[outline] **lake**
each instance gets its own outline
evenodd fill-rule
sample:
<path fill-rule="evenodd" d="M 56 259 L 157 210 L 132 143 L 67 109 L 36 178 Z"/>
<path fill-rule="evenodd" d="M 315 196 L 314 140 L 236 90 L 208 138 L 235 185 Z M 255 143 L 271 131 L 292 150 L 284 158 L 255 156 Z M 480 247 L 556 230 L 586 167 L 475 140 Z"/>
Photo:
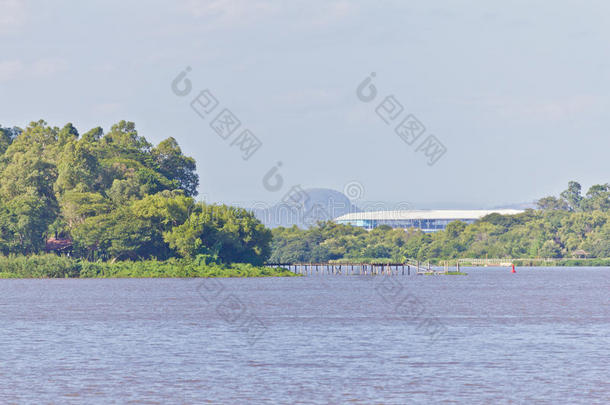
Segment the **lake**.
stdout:
<path fill-rule="evenodd" d="M 292 278 L 231 279 L 88 279 L 0 280 L 1 336 L 0 367 L 0 403 L 224 403 L 379 403 L 390 404 L 469 403 L 539 403 L 602 404 L 610 399 L 610 268 L 518 268 L 515 275 L 506 268 L 466 268 L 467 276 L 315 276 Z"/>

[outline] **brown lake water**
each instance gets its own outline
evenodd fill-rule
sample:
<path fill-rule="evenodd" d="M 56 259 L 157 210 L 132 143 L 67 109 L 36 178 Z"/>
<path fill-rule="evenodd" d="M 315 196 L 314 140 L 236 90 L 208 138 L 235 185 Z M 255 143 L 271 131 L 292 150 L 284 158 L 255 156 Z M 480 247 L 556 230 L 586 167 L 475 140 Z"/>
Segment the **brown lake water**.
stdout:
<path fill-rule="evenodd" d="M 222 404 L 281 403 L 428 404 L 432 403 L 503 404 L 597 404 L 610 403 L 610 268 L 518 268 L 515 275 L 505 268 L 465 269 L 469 276 L 317 276 L 291 278 L 227 279 L 98 279 L 0 280 L 0 403 L 86 403 L 90 404 L 131 403 L 163 404 L 217 403 Z"/>

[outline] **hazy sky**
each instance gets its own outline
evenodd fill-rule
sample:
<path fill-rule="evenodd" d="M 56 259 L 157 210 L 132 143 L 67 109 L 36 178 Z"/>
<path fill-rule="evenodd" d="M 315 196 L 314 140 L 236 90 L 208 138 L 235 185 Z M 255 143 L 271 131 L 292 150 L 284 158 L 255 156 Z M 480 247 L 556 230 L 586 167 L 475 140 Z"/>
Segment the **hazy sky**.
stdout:
<path fill-rule="evenodd" d="M 292 185 L 333 188 L 342 191 L 349 182 L 361 183 L 367 200 L 450 202 L 487 206 L 531 200 L 561 191 L 572 178 L 585 185 L 610 181 L 609 137 L 610 75 L 610 4 L 606 1 L 505 2 L 471 1 L 316 1 L 217 0 L 211 1 L 0 1 L 0 125 L 22 127 L 41 118 L 58 127 L 70 121 L 82 132 L 99 125 L 106 129 L 121 119 L 134 121 L 141 135 L 156 143 L 170 135 L 176 138 L 185 152 L 197 159 L 201 194 L 209 200 L 231 203 L 257 200 L 278 202 Z M 393 129 L 408 114 L 414 114 L 427 130 L 412 146 L 405 143 Z M 211 120 L 224 108 L 229 108 L 242 124 L 226 141 L 210 127 Z M 205 88 L 218 99 L 219 106 L 203 119 L 191 109 L 190 102 Z M 263 144 L 246 162 L 234 142 L 242 129 L 249 129 Z M 432 167 L 418 146 L 432 133 L 448 150 Z M 405 108 L 395 121 L 386 124 L 374 110 L 390 94 Z M 187 96 L 179 97 L 171 91 L 171 82 L 188 65 L 192 91 Z M 367 104 L 356 97 L 356 88 L 373 71 L 377 97 Z M 277 192 L 263 188 L 262 178 L 278 161 L 284 184 Z"/>

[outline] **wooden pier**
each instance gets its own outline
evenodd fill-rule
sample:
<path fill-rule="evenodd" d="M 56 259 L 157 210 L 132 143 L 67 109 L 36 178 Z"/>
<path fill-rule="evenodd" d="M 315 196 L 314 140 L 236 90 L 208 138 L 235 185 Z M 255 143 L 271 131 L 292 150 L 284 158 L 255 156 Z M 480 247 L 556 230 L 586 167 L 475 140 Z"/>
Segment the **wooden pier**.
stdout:
<path fill-rule="evenodd" d="M 320 263 L 271 263 L 265 264 L 266 267 L 279 268 L 284 268 L 297 274 L 307 276 L 340 275 L 356 275 L 360 276 L 375 275 L 407 276 L 414 275 L 440 275 L 449 273 L 449 267 L 447 263 L 440 269 L 434 268 L 428 263 L 421 263 L 417 261 L 409 261 L 402 263 L 334 263 L 330 262 Z M 459 271 L 459 264 L 456 269 Z"/>

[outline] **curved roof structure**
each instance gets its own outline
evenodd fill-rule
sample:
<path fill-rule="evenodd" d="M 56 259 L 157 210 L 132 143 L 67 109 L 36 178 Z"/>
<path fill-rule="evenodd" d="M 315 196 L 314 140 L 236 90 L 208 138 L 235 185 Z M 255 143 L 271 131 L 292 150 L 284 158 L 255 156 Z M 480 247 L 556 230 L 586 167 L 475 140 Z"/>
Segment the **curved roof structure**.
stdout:
<path fill-rule="evenodd" d="M 466 220 L 479 219 L 487 215 L 494 213 L 502 215 L 514 215 L 524 212 L 523 210 L 511 209 L 496 209 L 494 210 L 411 210 L 389 211 L 357 212 L 339 216 L 333 220 L 338 221 L 379 220 Z"/>

